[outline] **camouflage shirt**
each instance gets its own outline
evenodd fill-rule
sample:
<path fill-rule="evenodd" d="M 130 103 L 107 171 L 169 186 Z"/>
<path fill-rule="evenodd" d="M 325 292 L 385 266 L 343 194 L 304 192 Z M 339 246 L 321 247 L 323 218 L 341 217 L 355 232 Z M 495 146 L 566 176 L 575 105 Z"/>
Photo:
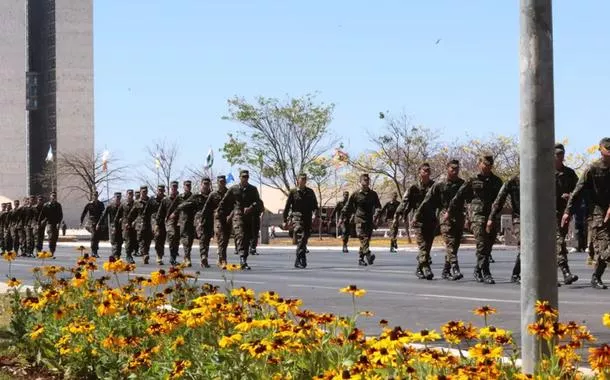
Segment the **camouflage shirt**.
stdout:
<path fill-rule="evenodd" d="M 450 215 L 454 215 L 459 212 L 463 212 L 464 202 L 470 203 L 471 221 L 477 223 L 486 223 L 491 212 L 492 206 L 504 182 L 492 172 L 489 176 L 480 174 L 467 180 L 460 188 L 455 196 L 450 203 L 449 208 Z"/>
<path fill-rule="evenodd" d="M 556 209 L 557 217 L 561 218 L 566 208 L 568 200 L 561 197 L 564 194 L 570 194 L 575 188 L 578 181 L 578 177 L 573 169 L 566 166 L 564 166 L 560 169 L 555 171 L 556 193 Z"/>
<path fill-rule="evenodd" d="M 176 212 L 180 212 L 179 221 L 179 225 L 183 228 L 192 226 L 196 226 L 195 221 L 200 224 L 200 217 L 198 221 L 196 217 L 197 214 L 202 215 L 200 213 L 204 206 L 209 196 L 209 193 L 206 194 L 202 193 L 197 193 L 199 194 L 194 194 L 189 197 L 181 202 L 180 205 L 176 208 Z"/>
<path fill-rule="evenodd" d="M 311 220 L 313 213 L 318 210 L 317 198 L 313 190 L 307 186 L 304 189 L 292 188 L 287 198 L 283 213 L 283 218 L 284 222 L 288 222 L 288 216 L 290 212 L 294 215 L 300 217 L 304 220 Z"/>
<path fill-rule="evenodd" d="M 591 219 L 597 223 L 603 220 L 610 205 L 610 166 L 607 165 L 600 159 L 591 164 L 585 171 L 578 182 L 567 203 L 566 212 L 573 214 L 583 196 L 587 196 L 588 215 L 590 215 Z"/>
<path fill-rule="evenodd" d="M 256 187 L 250 184 L 242 187 L 240 183 L 230 187 L 219 204 L 217 212 L 218 212 L 220 218 L 226 218 L 232 212 L 234 218 L 242 218 L 246 217 L 253 218 L 259 216 L 260 206 L 262 202 Z M 252 207 L 250 214 L 244 214 L 244 209 Z"/>
<path fill-rule="evenodd" d="M 381 215 L 383 215 L 385 220 L 391 220 L 393 219 L 398 208 L 400 204 L 401 203 L 397 200 L 393 201 L 390 201 L 386 203 L 383 207 L 381 211 Z"/>
<path fill-rule="evenodd" d="M 405 218 L 413 210 L 417 210 L 419 207 L 429 189 L 434 185 L 434 181 L 430 180 L 427 184 L 424 184 L 420 181 L 416 184 L 410 186 L 405 193 L 401 203 L 396 211 L 397 215 L 401 216 Z"/>
<path fill-rule="evenodd" d="M 80 222 L 82 224 L 84 220 L 87 213 L 89 216 L 88 224 L 92 227 L 96 225 L 104 211 L 104 205 L 101 201 L 97 200 L 90 202 L 85 206 L 81 215 Z"/>
<path fill-rule="evenodd" d="M 128 224 L 135 227 L 136 231 L 141 232 L 146 232 L 152 230 L 152 217 L 154 210 L 153 199 L 149 198 L 144 199 L 140 198 L 139 200 L 135 201 L 133 206 L 130 210 L 127 216 Z"/>
<path fill-rule="evenodd" d="M 453 181 L 445 180 L 434 183 L 427 192 L 424 198 L 415 213 L 413 218 L 415 222 L 420 222 L 425 218 L 434 218 L 438 209 L 442 213 L 448 210 L 450 202 L 454 198 L 458 191 L 465 181 L 460 178 L 458 178 Z M 464 213 L 457 213 L 454 215 L 449 215 L 451 220 L 464 220 Z"/>
<path fill-rule="evenodd" d="M 377 193 L 373 189 L 365 190 L 361 189 L 358 191 L 353 193 L 344 207 L 342 211 L 342 219 L 347 221 L 349 216 L 354 215 L 354 223 L 366 223 L 373 222 L 373 220 L 378 214 L 381 208 L 380 200 Z"/>
<path fill-rule="evenodd" d="M 518 175 L 513 177 L 503 185 L 497 197 L 492 206 L 492 210 L 488 220 L 494 220 L 498 218 L 503 208 L 508 197 L 510 196 L 513 222 L 518 222 L 520 218 L 520 176 Z"/>

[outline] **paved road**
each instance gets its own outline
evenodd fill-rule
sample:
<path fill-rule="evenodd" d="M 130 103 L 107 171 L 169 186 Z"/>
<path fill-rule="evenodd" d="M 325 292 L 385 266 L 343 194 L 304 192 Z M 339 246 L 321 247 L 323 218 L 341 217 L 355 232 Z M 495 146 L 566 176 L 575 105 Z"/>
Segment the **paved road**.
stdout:
<path fill-rule="evenodd" d="M 471 247 L 460 250 L 461 267 L 466 278 L 456 282 L 447 281 L 440 278 L 444 253 L 440 247 L 433 250 L 433 268 L 436 278 L 431 281 L 417 279 L 414 274 L 416 262 L 414 250 L 391 254 L 387 252 L 376 252 L 377 258 L 374 266 L 358 267 L 356 250 L 344 255 L 336 249 L 319 249 L 312 247 L 308 259 L 309 267 L 305 270 L 293 269 L 294 257 L 292 248 L 259 248 L 261 255 L 249 258 L 252 271 L 230 273 L 221 271 L 215 267 L 201 271 L 200 277 L 202 281 L 222 286 L 225 282 L 223 276 L 234 279 L 236 286 L 250 287 L 258 291 L 275 290 L 285 297 L 302 299 L 306 308 L 344 315 L 352 313 L 351 297 L 338 292 L 339 288 L 353 284 L 368 291 L 365 297 L 356 300 L 358 309 L 372 311 L 376 315 L 371 318 L 360 317 L 360 323 L 367 333 L 378 333 L 378 320 L 383 319 L 390 321 L 390 325 L 399 325 L 408 329 L 437 328 L 448 320 L 462 319 L 482 323 L 479 318 L 472 315 L 471 310 L 483 304 L 491 304 L 500 312 L 491 319 L 491 323 L 513 330 L 518 340 L 520 319 L 520 287 L 509 282 L 515 251 L 501 246 L 493 253 L 496 263 L 491 266 L 497 285 L 482 285 L 471 279 L 475 253 Z M 586 323 L 601 342 L 610 342 L 610 331 L 601 324 L 602 313 L 610 311 L 610 291 L 594 290 L 589 285 L 592 267 L 585 265 L 585 254 L 570 254 L 569 258 L 573 272 L 580 276 L 580 280 L 572 285 L 559 288 L 561 320 L 574 320 Z M 32 283 L 31 267 L 40 264 L 39 260 L 19 258 L 13 264 L 13 275 L 27 283 Z M 71 266 L 77 255 L 73 247 L 65 244 L 58 249 L 55 265 Z M 146 275 L 156 269 L 156 265 L 141 265 L 141 258 L 135 258 L 139 265 L 135 274 Z M 229 262 L 237 263 L 238 259 L 229 248 Z M 105 247 L 99 251 L 103 258 L 109 256 L 109 248 Z M 7 262 L 2 262 L 0 269 L 2 276 L 7 270 Z M 610 277 L 606 274 L 605 279 L 610 284 Z M 213 253 L 211 261 L 216 261 Z"/>

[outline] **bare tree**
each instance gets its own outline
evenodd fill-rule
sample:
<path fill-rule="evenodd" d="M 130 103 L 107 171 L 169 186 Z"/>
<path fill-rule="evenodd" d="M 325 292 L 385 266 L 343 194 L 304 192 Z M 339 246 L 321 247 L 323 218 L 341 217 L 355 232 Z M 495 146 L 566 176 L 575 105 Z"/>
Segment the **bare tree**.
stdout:
<path fill-rule="evenodd" d="M 68 186 L 66 188 L 69 193 L 76 192 L 87 197 L 95 191 L 100 191 L 104 186 L 124 180 L 124 172 L 127 167 L 121 164 L 118 159 L 110 157 L 104 160 L 104 153 L 96 153 L 92 156 L 87 154 L 75 153 L 65 154 L 59 153 L 56 163 L 57 176 L 61 176 L 67 179 Z"/>
<path fill-rule="evenodd" d="M 519 147 L 517 138 L 514 136 L 492 135 L 488 139 L 482 140 L 471 138 L 464 143 L 455 144 L 450 150 L 452 158 L 460 160 L 461 172 L 464 179 L 475 175 L 479 172 L 478 165 L 478 157 L 482 154 L 492 155 L 494 158 L 494 172 L 505 181 L 519 172 Z"/>
<path fill-rule="evenodd" d="M 156 141 L 151 145 L 146 148 L 146 160 L 144 164 L 145 170 L 136 174 L 136 177 L 150 188 L 155 190 L 158 184 L 164 184 L 169 188 L 171 181 L 176 180 L 180 177 L 182 173 L 176 173 L 176 161 L 179 151 L 177 142 L 170 142 L 163 140 Z"/>

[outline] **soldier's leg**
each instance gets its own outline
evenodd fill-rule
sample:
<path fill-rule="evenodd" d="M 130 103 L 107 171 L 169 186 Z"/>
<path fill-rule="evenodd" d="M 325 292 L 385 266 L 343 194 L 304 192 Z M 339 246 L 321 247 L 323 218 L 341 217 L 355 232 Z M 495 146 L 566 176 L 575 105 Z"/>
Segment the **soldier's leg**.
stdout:
<path fill-rule="evenodd" d="M 364 249 L 366 237 L 365 223 L 356 223 L 355 226 L 356 233 L 358 237 L 360 242 L 359 255 L 359 265 L 364 266 L 368 265 L 364 259 L 365 253 Z"/>
<path fill-rule="evenodd" d="M 485 251 L 485 240 L 486 236 L 485 227 L 482 223 L 473 223 L 471 227 L 475 239 L 476 247 L 476 257 L 477 261 L 474 273 L 474 278 L 479 282 L 483 282 L 483 277 L 481 273 L 481 268 L 485 261 L 484 259 Z"/>
<path fill-rule="evenodd" d="M 164 255 L 164 252 L 166 237 L 167 234 L 165 228 L 162 228 L 158 227 L 155 233 L 155 250 L 157 257 L 157 262 L 158 264 L 162 264 L 162 260 Z"/>
<path fill-rule="evenodd" d="M 51 224 L 48 231 L 49 233 L 49 246 L 50 252 L 54 255 L 56 248 L 59 232 L 58 225 L 52 224 Z"/>
<path fill-rule="evenodd" d="M 595 248 L 594 244 L 595 236 L 595 229 L 593 224 L 592 221 L 588 221 L 587 225 L 588 235 L 588 253 L 587 264 L 592 265 L 594 264 L 595 254 Z"/>
<path fill-rule="evenodd" d="M 90 245 L 91 249 L 91 252 L 93 257 L 99 257 L 98 252 L 99 248 L 100 232 L 92 226 L 91 239 Z"/>
<path fill-rule="evenodd" d="M 419 223 L 419 224 L 412 226 L 415 234 L 416 241 L 418 248 L 418 253 L 417 258 L 418 266 L 416 270 L 416 276 L 421 279 L 426 279 L 430 280 L 433 279 L 433 274 L 430 268 L 429 263 L 430 258 L 429 249 L 429 244 L 430 226 L 428 225 Z"/>
<path fill-rule="evenodd" d="M 251 237 L 250 234 L 252 230 L 252 227 L 250 222 L 243 218 L 238 217 L 234 219 L 233 224 L 234 228 L 236 249 L 240 257 L 240 262 L 242 270 L 247 270 L 251 268 L 247 265 L 248 250 L 248 245 Z"/>
<path fill-rule="evenodd" d="M 13 240 L 11 233 L 10 228 L 6 228 L 4 237 L 5 247 L 6 251 L 11 251 L 14 249 L 14 245 Z"/>
<path fill-rule="evenodd" d="M 260 218 L 255 217 L 253 223 L 253 229 L 250 241 L 249 248 L 249 254 L 255 255 L 259 254 L 257 252 L 257 247 L 260 229 Z"/>
<path fill-rule="evenodd" d="M 187 227 L 182 229 L 181 230 L 181 234 L 180 241 L 182 245 L 185 258 L 185 264 L 190 267 L 191 259 L 191 254 L 192 246 L 194 231 L 190 230 L 192 229 Z"/>
<path fill-rule="evenodd" d="M 210 243 L 212 236 L 212 234 L 209 227 L 205 227 L 201 235 L 199 242 L 199 248 L 200 254 L 201 266 L 205 268 L 209 268 L 208 258 L 209 254 L 209 249 Z"/>
<path fill-rule="evenodd" d="M 226 238 L 225 226 L 218 220 L 214 220 L 214 226 L 215 238 L 217 246 L 217 254 L 218 258 L 217 261 L 217 265 L 222 268 L 226 265 L 227 258 L 226 255 L 226 249 L 228 242 L 228 238 Z"/>
<path fill-rule="evenodd" d="M 13 239 L 13 249 L 17 255 L 19 255 L 20 243 L 18 231 L 18 229 L 14 228 L 12 228 L 11 231 L 11 235 Z"/>
<path fill-rule="evenodd" d="M 292 221 L 294 226 L 293 231 L 294 235 L 296 238 L 296 249 L 295 262 L 294 264 L 295 268 L 299 268 L 303 269 L 302 261 L 301 259 L 304 254 L 306 249 L 304 241 L 305 234 L 304 231 L 304 221 L 299 217 L 293 217 Z"/>
<path fill-rule="evenodd" d="M 568 253 L 566 241 L 566 237 L 568 232 L 568 226 L 564 227 L 561 227 L 561 220 L 558 220 L 556 235 L 556 245 L 557 263 L 558 267 L 562 272 L 564 278 L 564 282 L 567 286 L 578 280 L 578 276 L 572 274 L 569 267 L 567 255 Z"/>
<path fill-rule="evenodd" d="M 37 228 L 36 247 L 37 252 L 41 252 L 43 249 L 44 240 L 45 234 L 45 226 L 40 224 Z"/>
<path fill-rule="evenodd" d="M 451 267 L 454 262 L 457 264 L 456 250 L 454 250 L 454 241 L 453 237 L 451 233 L 451 225 L 448 223 L 442 223 L 440 226 L 440 230 L 443 241 L 445 245 L 445 259 L 444 266 L 442 274 L 442 279 L 453 279 L 451 275 Z"/>
<path fill-rule="evenodd" d="M 480 223 L 481 227 L 480 227 L 483 231 L 483 242 L 484 248 L 482 256 L 482 260 L 480 265 L 480 269 L 483 276 L 483 279 L 486 284 L 496 284 L 491 274 L 490 267 L 490 262 L 491 254 L 497 235 L 497 228 L 496 223 L 489 233 L 486 232 L 486 223 Z"/>
<path fill-rule="evenodd" d="M 597 255 L 594 272 L 592 276 L 591 284 L 594 288 L 601 289 L 607 289 L 607 286 L 602 282 L 602 278 L 608 263 L 610 260 L 610 227 L 609 227 L 600 221 L 596 225 L 594 231 L 594 248 Z"/>
<path fill-rule="evenodd" d="M 390 230 L 390 242 L 391 248 L 390 246 L 390 251 L 394 253 L 397 252 L 397 239 L 399 228 L 399 224 L 398 220 L 396 220 L 392 222 Z"/>

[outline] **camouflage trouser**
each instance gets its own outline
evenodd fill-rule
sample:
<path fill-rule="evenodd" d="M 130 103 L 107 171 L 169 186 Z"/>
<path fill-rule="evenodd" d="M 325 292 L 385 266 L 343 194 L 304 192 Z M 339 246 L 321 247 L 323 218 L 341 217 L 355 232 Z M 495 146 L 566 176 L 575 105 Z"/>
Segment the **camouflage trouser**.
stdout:
<path fill-rule="evenodd" d="M 19 231 L 19 229 L 12 227 L 10 233 L 13 239 L 13 244 L 12 244 L 14 252 L 18 253 L 19 250 L 21 246 L 22 241 L 21 240 L 21 235 Z"/>
<path fill-rule="evenodd" d="M 445 244 L 446 250 L 445 262 L 451 264 L 457 264 L 458 262 L 457 254 L 460 246 L 463 233 L 464 220 L 449 220 L 449 221 L 440 225 L 440 231 Z"/>
<path fill-rule="evenodd" d="M 521 269 L 520 262 L 520 220 L 518 219 L 514 219 L 513 222 L 513 234 L 516 239 L 517 243 L 517 254 L 512 274 L 514 276 L 520 276 Z"/>
<path fill-rule="evenodd" d="M 595 229 L 593 225 L 592 221 L 589 220 L 587 224 L 588 232 L 587 237 L 588 242 L 587 243 L 589 251 L 588 250 L 588 255 L 590 259 L 594 259 L 596 253 L 594 245 L 595 235 Z"/>
<path fill-rule="evenodd" d="M 433 243 L 435 235 L 436 223 L 426 222 L 424 223 L 418 223 L 417 225 L 413 225 L 415 235 L 415 239 L 418 246 L 419 252 L 417 258 L 418 264 L 422 265 L 426 264 L 427 266 L 431 259 L 430 257 L 430 253 Z"/>
<path fill-rule="evenodd" d="M 261 225 L 260 217 L 254 217 L 252 226 L 253 228 L 252 235 L 250 241 L 249 248 L 250 252 L 252 252 L 256 251 L 258 242 Z"/>
<path fill-rule="evenodd" d="M 365 256 L 370 253 L 369 244 L 370 246 L 370 241 L 373 231 L 373 222 L 356 222 L 355 226 L 357 235 L 360 241 L 360 245 L 359 254 L 361 260 Z"/>
<path fill-rule="evenodd" d="M 47 227 L 47 231 L 49 239 L 49 249 L 52 254 L 55 252 L 59 235 L 59 228 L 58 224 L 48 224 Z"/>
<path fill-rule="evenodd" d="M 5 251 L 12 251 L 14 246 L 12 237 L 11 233 L 10 228 L 6 227 L 4 230 L 3 235 L 4 233 L 4 247 Z"/>
<path fill-rule="evenodd" d="M 557 263 L 559 268 L 560 268 L 566 265 L 568 261 L 567 256 L 568 252 L 567 248 L 566 239 L 567 233 L 568 235 L 569 226 L 561 228 L 561 219 L 559 219 L 557 224 L 556 237 L 556 243 Z"/>
<path fill-rule="evenodd" d="M 46 226 L 43 224 L 39 224 L 39 225 L 35 227 L 34 231 L 35 235 L 35 247 L 37 252 L 39 252 L 43 250 L 43 248 L 45 233 Z"/>
<path fill-rule="evenodd" d="M 296 237 L 297 241 L 297 245 L 296 249 L 297 255 L 301 253 L 305 255 L 307 248 L 308 240 L 311 235 L 311 231 L 312 227 L 311 218 L 304 219 L 299 216 L 293 216 L 292 221 L 294 224 L 294 233 Z"/>
<path fill-rule="evenodd" d="M 33 254 L 35 244 L 35 240 L 34 231 L 32 227 L 26 227 L 25 230 L 25 239 L 26 251 L 29 255 Z"/>
<path fill-rule="evenodd" d="M 606 223 L 605 225 L 603 222 L 599 222 L 594 226 L 593 231 L 594 237 L 593 244 L 595 252 L 598 256 L 598 262 L 610 263 L 610 226 Z"/>
<path fill-rule="evenodd" d="M 92 254 L 97 254 L 98 250 L 99 250 L 100 232 L 95 226 L 89 227 L 86 229 L 91 233 L 90 240 L 90 246 Z"/>
<path fill-rule="evenodd" d="M 180 241 L 182 245 L 184 253 L 186 259 L 191 260 L 191 254 L 192 246 L 195 236 L 195 227 L 191 225 L 187 225 L 180 228 L 181 233 L 180 237 Z"/>
<path fill-rule="evenodd" d="M 399 224 L 400 224 L 399 220 L 394 221 L 390 225 L 390 233 L 391 247 L 397 247 L 397 238 L 399 230 Z"/>
<path fill-rule="evenodd" d="M 157 257 L 157 260 L 161 260 L 163 258 L 164 254 L 165 243 L 167 235 L 167 232 L 165 228 L 165 225 L 159 225 L 156 229 L 154 235 L 154 246 Z"/>
<path fill-rule="evenodd" d="M 137 251 L 138 247 L 137 233 L 134 228 L 130 228 L 123 231 L 123 239 L 125 246 L 126 259 L 133 258 L 133 254 Z"/>
<path fill-rule="evenodd" d="M 4 229 L 2 228 L 0 228 L 0 252 L 3 253 L 5 252 L 4 235 Z"/>
<path fill-rule="evenodd" d="M 109 233 L 109 238 L 111 245 L 111 255 L 118 259 L 121 255 L 123 243 L 123 237 L 121 233 L 120 229 L 110 228 Z"/>
<path fill-rule="evenodd" d="M 180 240 L 180 230 L 179 226 L 171 224 L 166 224 L 167 237 L 167 241 L 169 246 L 170 256 L 172 260 L 175 260 L 178 255 Z"/>
<path fill-rule="evenodd" d="M 219 264 L 226 263 L 227 259 L 227 248 L 229 241 L 231 230 L 231 225 L 227 223 L 224 223 L 216 218 L 214 221 L 214 229 L 216 242 L 218 247 L 217 248 L 218 260 Z"/>
<path fill-rule="evenodd" d="M 248 251 L 249 243 L 251 239 L 252 227 L 252 222 L 251 218 L 245 217 L 239 214 L 233 217 L 233 226 L 235 238 L 236 252 L 244 259 L 248 257 Z"/>
<path fill-rule="evenodd" d="M 489 260 L 491 253 L 497 234 L 497 225 L 500 223 L 495 223 L 490 233 L 487 233 L 486 228 L 486 221 L 472 221 L 472 230 L 474 234 L 476 245 L 477 268 L 478 270 L 482 269 L 487 270 L 489 269 Z"/>
<path fill-rule="evenodd" d="M 145 229 L 143 230 L 137 231 L 137 235 L 138 247 L 140 256 L 142 256 L 146 258 L 149 257 L 150 251 L 150 247 L 152 239 L 152 231 L 149 229 Z"/>
<path fill-rule="evenodd" d="M 200 258 L 202 261 L 208 259 L 209 253 L 210 242 L 214 234 L 214 226 L 210 223 L 204 223 L 201 227 L 201 233 L 199 239 L 199 246 Z"/>

